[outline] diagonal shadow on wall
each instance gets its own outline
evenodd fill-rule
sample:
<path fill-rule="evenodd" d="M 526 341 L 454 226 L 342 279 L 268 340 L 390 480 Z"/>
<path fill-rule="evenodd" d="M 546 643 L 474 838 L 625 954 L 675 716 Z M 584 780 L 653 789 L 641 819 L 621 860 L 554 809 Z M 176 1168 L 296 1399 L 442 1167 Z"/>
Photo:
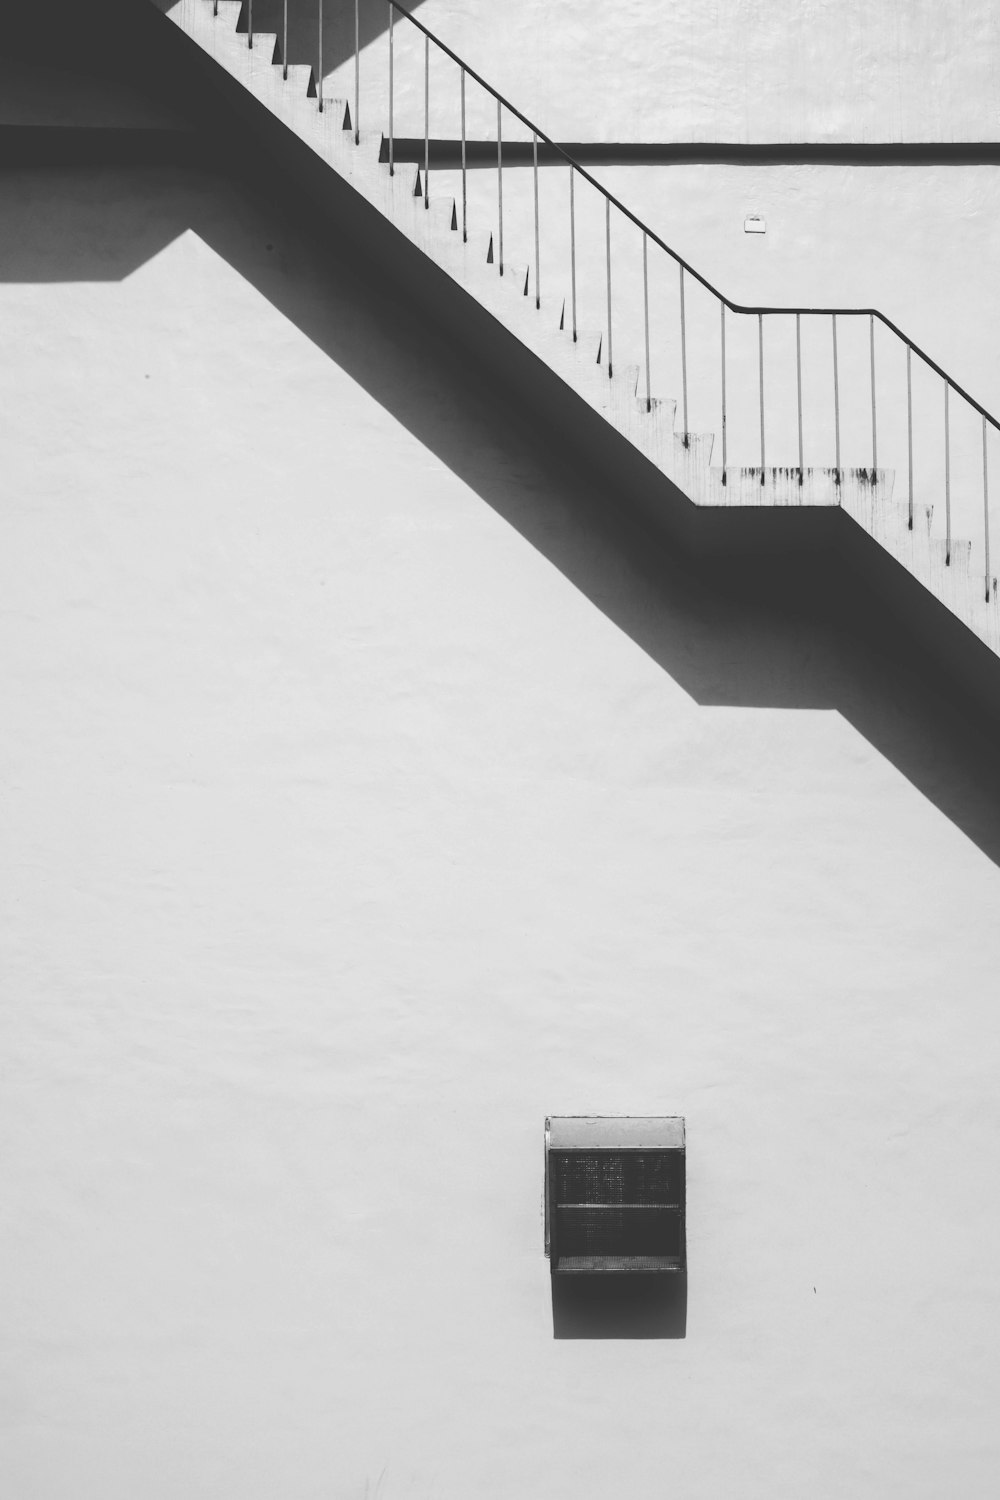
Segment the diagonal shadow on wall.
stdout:
<path fill-rule="evenodd" d="M 388 0 L 357 0 L 357 6 L 350 0 L 286 0 L 253 0 L 253 24 L 255 32 L 274 33 L 282 45 L 287 14 L 288 63 L 310 65 L 318 71 L 319 63 L 320 12 L 322 8 L 323 69 L 326 74 L 354 56 L 356 33 L 361 49 L 367 47 L 388 31 Z M 247 32 L 249 24 L 248 0 L 244 0 L 238 30 Z M 169 12 L 177 0 L 153 0 L 160 10 Z M 406 9 L 414 13 L 422 0 L 406 0 Z"/>
<path fill-rule="evenodd" d="M 785 566 L 701 564 L 673 549 L 564 448 L 549 443 L 544 420 L 533 420 L 420 315 L 345 253 L 331 234 L 306 221 L 288 201 L 266 197 L 258 177 L 251 184 L 216 164 L 199 168 L 163 166 L 0 171 L 0 282 L 120 281 L 186 231 L 193 231 L 539 552 L 700 704 L 837 711 L 995 863 L 1000 863 L 1000 785 L 995 732 L 973 704 L 956 696 L 946 676 L 916 652 L 889 615 L 844 572 L 815 563 L 805 576 Z"/>
<path fill-rule="evenodd" d="M 136 25 L 144 29 L 143 12 L 150 7 L 169 14 L 178 0 L 48 0 L 44 7 L 21 0 L 0 0 L 0 52 L 6 57 L 22 57 L 55 69 L 84 70 L 104 77 L 137 82 L 135 35 Z M 388 33 L 389 0 L 357 0 L 357 8 L 352 0 L 287 0 L 288 63 L 319 67 L 320 8 L 322 3 L 323 68 L 326 75 L 354 56 L 356 28 L 362 50 Z M 253 0 L 254 32 L 273 33 L 283 40 L 286 0 Z M 246 33 L 249 17 L 247 4 L 244 0 L 238 29 Z M 407 10 L 417 13 L 423 0 L 405 0 Z M 173 90 L 172 104 L 182 103 L 183 88 Z M 155 86 L 147 73 L 140 77 L 144 87 Z M 208 7 L 212 0 L 199 0 Z"/>

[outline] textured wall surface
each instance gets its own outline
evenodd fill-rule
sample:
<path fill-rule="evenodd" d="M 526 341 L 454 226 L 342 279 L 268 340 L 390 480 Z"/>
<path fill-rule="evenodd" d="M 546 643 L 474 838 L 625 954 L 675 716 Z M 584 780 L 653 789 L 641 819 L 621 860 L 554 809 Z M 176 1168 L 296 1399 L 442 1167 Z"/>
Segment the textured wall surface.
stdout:
<path fill-rule="evenodd" d="M 995 141 L 1000 133 L 1000 16 L 990 0 L 877 0 L 689 0 L 558 0 L 504 0 L 504 4 L 423 0 L 418 16 L 503 93 L 555 138 L 586 141 L 862 142 Z M 372 42 L 364 55 L 372 67 L 385 66 L 385 42 Z"/>
<path fill-rule="evenodd" d="M 999 1326 L 995 1271 L 1000 841 L 994 753 L 874 642 L 720 594 L 616 523 L 613 500 L 484 395 L 469 372 L 274 213 L 211 174 L 5 172 L 0 407 L 5 414 L 4 503 L 0 510 L 3 1058 L 0 1318 L 5 1328 L 0 1463 L 6 1492 L 32 1500 L 271 1500 L 496 1500 L 680 1493 L 695 1499 L 988 1499 L 996 1490 Z M 540 1217 L 542 1117 L 577 1110 L 684 1113 L 688 1118 L 690 1299 L 685 1341 L 555 1341 Z"/>
<path fill-rule="evenodd" d="M 469 0 L 416 0 L 410 7 L 424 23 L 543 129 L 559 140 L 594 142 L 859 143 L 996 142 L 1000 136 L 1000 17 L 990 0 L 878 0 L 680 0 L 622 0 L 614 6 L 594 0 L 504 0 L 503 4 Z M 324 70 L 334 92 L 354 93 L 354 8 L 327 4 L 324 22 Z M 360 0 L 361 92 L 388 70 L 387 0 Z M 398 103 L 423 102 L 423 39 L 401 20 L 396 27 Z M 317 0 L 288 0 L 291 60 L 318 63 Z M 452 63 L 433 61 L 432 112 L 441 130 L 457 137 L 459 114 L 457 72 Z M 282 29 L 283 0 L 254 0 L 255 25 L 263 31 Z M 476 89 L 470 85 L 469 107 L 475 119 Z M 172 0 L 153 0 L 163 10 Z"/>

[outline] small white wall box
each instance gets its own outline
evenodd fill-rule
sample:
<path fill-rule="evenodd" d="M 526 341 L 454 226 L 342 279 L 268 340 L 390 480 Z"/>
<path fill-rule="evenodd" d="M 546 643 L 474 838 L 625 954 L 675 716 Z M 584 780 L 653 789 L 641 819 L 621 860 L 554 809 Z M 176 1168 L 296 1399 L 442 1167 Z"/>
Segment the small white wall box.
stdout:
<path fill-rule="evenodd" d="M 574 1117 L 548 1117 L 545 1127 L 545 1238 L 551 1273 L 560 1276 L 577 1273 L 683 1273 L 686 1269 L 685 1206 L 686 1200 L 685 1123 L 683 1117 Z"/>
<path fill-rule="evenodd" d="M 745 216 L 744 225 L 744 232 L 747 234 L 766 234 L 766 221 L 762 216 L 756 215 Z"/>

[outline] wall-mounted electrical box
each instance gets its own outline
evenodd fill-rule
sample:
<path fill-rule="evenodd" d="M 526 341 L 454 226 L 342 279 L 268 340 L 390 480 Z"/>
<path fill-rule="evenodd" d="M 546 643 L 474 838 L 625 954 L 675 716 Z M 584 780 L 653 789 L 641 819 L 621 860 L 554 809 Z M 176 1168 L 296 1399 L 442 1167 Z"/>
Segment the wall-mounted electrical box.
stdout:
<path fill-rule="evenodd" d="M 574 1117 L 548 1117 L 545 1127 L 545 1241 L 552 1274 L 636 1272 L 677 1273 L 686 1270 L 685 1207 L 686 1202 L 685 1125 L 683 1117 Z"/>
<path fill-rule="evenodd" d="M 766 234 L 766 222 L 762 215 L 748 215 L 744 221 L 744 232 L 747 234 Z"/>

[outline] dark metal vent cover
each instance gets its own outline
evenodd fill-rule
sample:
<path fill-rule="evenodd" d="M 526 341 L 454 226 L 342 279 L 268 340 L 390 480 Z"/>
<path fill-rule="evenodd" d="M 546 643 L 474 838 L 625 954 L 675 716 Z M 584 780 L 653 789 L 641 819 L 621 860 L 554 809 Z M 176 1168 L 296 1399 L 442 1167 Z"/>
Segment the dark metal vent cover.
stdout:
<path fill-rule="evenodd" d="M 681 1117 L 585 1117 L 550 1117 L 546 1122 L 546 1248 L 553 1274 L 625 1272 L 676 1272 L 685 1270 L 685 1127 Z"/>

